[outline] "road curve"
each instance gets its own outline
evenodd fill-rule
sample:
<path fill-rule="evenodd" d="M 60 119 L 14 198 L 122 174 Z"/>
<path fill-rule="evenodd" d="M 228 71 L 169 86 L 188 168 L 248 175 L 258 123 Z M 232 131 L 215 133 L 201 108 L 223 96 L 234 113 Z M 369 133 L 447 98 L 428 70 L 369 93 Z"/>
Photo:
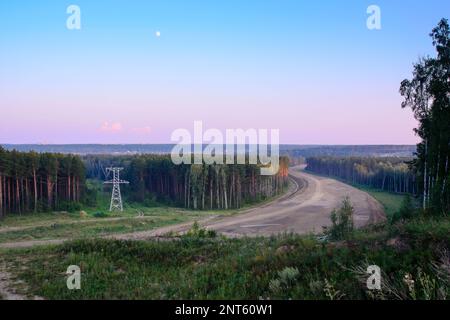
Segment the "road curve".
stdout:
<path fill-rule="evenodd" d="M 330 178 L 316 176 L 302 171 L 300 167 L 294 167 L 289 170 L 289 175 L 292 182 L 287 193 L 271 202 L 242 211 L 238 214 L 224 217 L 212 216 L 199 221 L 200 225 L 209 229 L 215 230 L 219 233 L 231 237 L 254 236 L 268 236 L 281 233 L 290 232 L 300 234 L 319 233 L 323 230 L 323 226 L 331 225 L 330 214 L 333 209 L 339 207 L 344 197 L 348 196 L 354 207 L 354 221 L 356 228 L 367 224 L 380 222 L 386 219 L 382 205 L 367 193 L 348 185 Z M 183 233 L 190 229 L 193 222 L 183 223 L 183 224 L 168 226 L 152 230 L 121 234 L 112 234 L 101 238 L 124 240 L 142 240 L 162 237 L 169 233 Z M 1 243 L 0 248 L 11 248 L 30 247 L 39 245 L 60 244 L 71 239 L 54 239 L 50 240 L 25 241 L 21 242 Z"/>
<path fill-rule="evenodd" d="M 344 197 L 348 196 L 354 207 L 354 221 L 356 228 L 372 223 L 380 222 L 386 218 L 382 205 L 375 199 L 365 192 L 333 179 L 313 175 L 303 171 L 298 167 L 292 167 L 289 172 L 291 179 L 300 187 L 288 195 L 266 205 L 250 209 L 239 215 L 222 218 L 217 220 L 213 219 L 203 224 L 206 228 L 215 230 L 220 233 L 231 237 L 248 236 L 267 236 L 280 233 L 291 232 L 299 234 L 318 233 L 322 231 L 323 227 L 331 225 L 330 214 L 333 209 L 339 207 Z"/>

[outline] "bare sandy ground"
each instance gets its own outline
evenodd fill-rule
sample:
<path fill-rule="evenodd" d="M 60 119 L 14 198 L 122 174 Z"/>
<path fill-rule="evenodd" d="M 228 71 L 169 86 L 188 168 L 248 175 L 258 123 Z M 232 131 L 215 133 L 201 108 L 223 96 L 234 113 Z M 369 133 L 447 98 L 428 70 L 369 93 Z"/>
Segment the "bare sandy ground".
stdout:
<path fill-rule="evenodd" d="M 8 272 L 1 270 L 4 268 L 0 269 L 0 299 L 7 300 L 24 300 L 28 299 L 24 296 L 15 292 L 15 290 L 11 289 L 12 287 L 11 283 L 12 283 L 10 274 Z"/>
<path fill-rule="evenodd" d="M 382 205 L 367 193 L 348 185 L 330 178 L 316 176 L 302 171 L 300 167 L 293 167 L 289 172 L 292 183 L 288 192 L 283 196 L 271 202 L 243 211 L 239 214 L 223 217 L 218 216 L 208 217 L 199 221 L 200 225 L 230 237 L 255 236 L 268 236 L 276 234 L 289 232 L 300 234 L 321 233 L 324 226 L 331 225 L 330 214 L 333 209 L 339 207 L 344 197 L 348 196 L 354 207 L 354 222 L 356 227 L 361 227 L 373 223 L 377 223 L 385 220 L 385 215 Z M 108 235 L 102 238 L 128 240 L 140 240 L 160 237 L 170 233 L 183 233 L 190 229 L 193 222 L 164 227 L 153 230 L 123 234 Z M 12 248 L 29 247 L 37 245 L 60 244 L 70 239 L 46 240 L 14 242 L 0 244 L 0 248 Z"/>
<path fill-rule="evenodd" d="M 361 227 L 371 223 L 381 222 L 386 218 L 382 205 L 367 193 L 333 179 L 315 176 L 302 171 L 298 167 L 290 169 L 290 175 L 294 181 L 302 187 L 294 193 L 286 197 L 273 202 L 268 205 L 252 209 L 241 215 L 228 217 L 203 223 L 206 228 L 215 230 L 220 233 L 231 237 L 250 236 L 267 236 L 287 232 L 291 232 L 299 234 L 318 233 L 322 232 L 324 226 L 331 225 L 330 214 L 333 209 L 339 207 L 344 197 L 348 196 L 354 207 L 354 222 L 356 227 Z"/>
<path fill-rule="evenodd" d="M 17 292 L 14 288 L 19 285 L 24 286 L 23 282 L 13 278 L 11 274 L 7 270 L 6 264 L 0 262 L 0 299 L 7 300 L 42 300 L 44 299 L 38 296 L 30 297 Z"/>

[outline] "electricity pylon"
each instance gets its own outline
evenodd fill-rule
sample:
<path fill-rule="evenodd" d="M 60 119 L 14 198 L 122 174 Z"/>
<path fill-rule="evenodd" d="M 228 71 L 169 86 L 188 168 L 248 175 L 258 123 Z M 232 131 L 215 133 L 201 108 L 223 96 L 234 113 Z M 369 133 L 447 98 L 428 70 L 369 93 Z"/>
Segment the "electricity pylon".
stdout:
<path fill-rule="evenodd" d="M 120 184 L 127 184 L 130 182 L 123 180 L 121 180 L 119 176 L 120 171 L 124 169 L 123 168 L 115 167 L 106 168 L 106 170 L 108 176 L 111 171 L 113 172 L 113 179 L 108 181 L 105 181 L 104 184 L 113 184 L 112 194 L 111 199 L 110 206 L 110 210 L 108 211 L 123 211 L 123 207 L 120 189 Z"/>

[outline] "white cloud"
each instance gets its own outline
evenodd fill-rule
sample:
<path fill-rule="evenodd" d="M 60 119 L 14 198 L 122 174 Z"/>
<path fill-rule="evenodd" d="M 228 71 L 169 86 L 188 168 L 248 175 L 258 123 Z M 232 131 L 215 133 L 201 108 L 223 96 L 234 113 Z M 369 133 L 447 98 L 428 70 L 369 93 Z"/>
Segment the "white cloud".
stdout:
<path fill-rule="evenodd" d="M 123 127 L 121 123 L 119 122 L 114 122 L 110 123 L 106 121 L 101 125 L 102 126 L 98 129 L 102 132 L 114 133 L 122 131 Z"/>

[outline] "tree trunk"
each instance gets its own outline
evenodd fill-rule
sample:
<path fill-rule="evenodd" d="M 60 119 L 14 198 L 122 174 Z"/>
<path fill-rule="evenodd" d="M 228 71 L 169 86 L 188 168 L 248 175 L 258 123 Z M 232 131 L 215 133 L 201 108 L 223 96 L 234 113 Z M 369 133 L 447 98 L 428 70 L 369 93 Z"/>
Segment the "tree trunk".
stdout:
<path fill-rule="evenodd" d="M 53 197 L 53 185 L 50 174 L 49 176 L 48 174 L 47 179 L 47 201 L 48 209 L 50 210 L 52 209 Z"/>
<path fill-rule="evenodd" d="M 71 200 L 71 176 L 69 172 L 68 177 L 68 184 L 67 188 L 68 198 L 69 203 Z"/>
<path fill-rule="evenodd" d="M 424 178 L 423 193 L 423 207 L 424 211 L 426 209 L 427 193 L 427 141 L 425 141 L 425 146 L 424 165 L 424 175 L 423 180 Z"/>
<path fill-rule="evenodd" d="M 36 170 L 37 169 L 33 168 L 33 178 L 34 196 L 34 211 L 36 214 L 37 210 L 37 203 L 38 201 L 37 186 Z"/>
<path fill-rule="evenodd" d="M 1 186 L 3 186 L 2 182 L 3 184 L 3 179 L 1 173 L 0 176 L 0 217 L 4 216 L 3 215 L 3 187 Z"/>
<path fill-rule="evenodd" d="M 20 196 L 19 183 L 19 181 L 17 177 L 16 175 L 16 205 L 19 213 L 21 216 Z"/>

